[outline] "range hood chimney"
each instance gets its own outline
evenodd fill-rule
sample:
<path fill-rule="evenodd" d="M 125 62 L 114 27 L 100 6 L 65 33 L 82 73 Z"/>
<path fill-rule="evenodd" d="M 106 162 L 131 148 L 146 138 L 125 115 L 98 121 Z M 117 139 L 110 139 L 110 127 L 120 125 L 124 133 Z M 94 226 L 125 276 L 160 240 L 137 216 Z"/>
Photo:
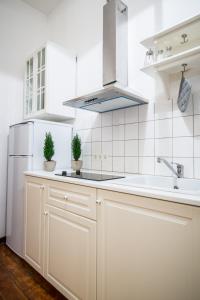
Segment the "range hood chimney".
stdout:
<path fill-rule="evenodd" d="M 144 104 L 148 102 L 144 97 L 137 92 L 128 88 L 128 14 L 128 7 L 120 0 L 110 0 L 103 6 L 103 88 L 86 95 L 65 101 L 63 104 L 69 106 L 97 112 L 104 112 Z"/>
<path fill-rule="evenodd" d="M 118 83 L 124 87 L 128 86 L 128 8 L 123 2 L 114 0 L 110 0 L 103 8 L 103 86 L 105 87 L 111 84 Z"/>

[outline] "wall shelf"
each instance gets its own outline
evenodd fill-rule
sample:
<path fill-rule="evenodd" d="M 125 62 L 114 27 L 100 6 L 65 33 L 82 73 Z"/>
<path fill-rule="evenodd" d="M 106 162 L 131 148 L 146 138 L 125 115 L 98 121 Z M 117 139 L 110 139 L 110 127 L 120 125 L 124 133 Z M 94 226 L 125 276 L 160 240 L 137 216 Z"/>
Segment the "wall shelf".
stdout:
<path fill-rule="evenodd" d="M 169 74 L 172 74 L 181 71 L 181 66 L 184 62 L 186 64 L 191 68 L 200 68 L 200 46 L 198 46 L 193 48 L 177 54 L 164 59 L 162 61 L 154 63 L 154 64 L 143 67 L 141 70 L 142 71 L 150 75 L 152 75 L 157 71 L 164 71 Z"/>
<path fill-rule="evenodd" d="M 187 64 L 189 69 L 200 68 L 200 14 L 199 14 L 174 25 L 174 26 L 159 32 L 143 40 L 141 44 L 148 49 L 153 49 L 155 58 L 160 49 L 163 51 L 163 56 L 162 60 L 157 61 L 150 65 L 145 66 L 140 70 L 150 75 L 154 75 L 156 71 L 157 72 L 164 72 L 168 74 L 172 74 L 181 71 L 182 64 Z M 170 47 L 171 56 L 165 57 L 168 54 L 166 49 Z"/>
<path fill-rule="evenodd" d="M 141 41 L 141 43 L 144 47 L 148 48 L 152 47 L 153 44 L 159 39 L 171 33 L 183 28 L 192 23 L 199 20 L 200 18 L 200 14 L 198 14 L 196 15 L 186 19 L 183 21 L 178 23 L 171 27 L 158 32 L 155 34 L 149 37 L 148 37 Z"/>

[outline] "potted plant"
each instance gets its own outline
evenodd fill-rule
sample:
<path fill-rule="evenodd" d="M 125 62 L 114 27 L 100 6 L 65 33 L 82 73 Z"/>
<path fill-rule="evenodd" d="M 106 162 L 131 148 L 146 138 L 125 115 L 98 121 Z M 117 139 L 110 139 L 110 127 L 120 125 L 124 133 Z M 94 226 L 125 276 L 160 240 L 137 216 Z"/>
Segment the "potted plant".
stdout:
<path fill-rule="evenodd" d="M 81 161 L 83 160 L 79 160 L 79 159 L 81 155 L 81 140 L 78 135 L 77 133 L 73 138 L 72 141 L 72 155 L 74 159 L 73 161 L 72 159 L 72 169 L 76 171 L 76 174 L 80 174 L 80 171 L 82 167 L 83 162 Z"/>
<path fill-rule="evenodd" d="M 45 137 L 44 146 L 43 151 L 44 149 L 44 156 L 46 160 L 45 162 L 44 160 L 44 170 L 50 172 L 54 171 L 56 166 L 56 161 L 52 160 L 52 158 L 54 155 L 54 144 L 51 133 L 49 132 L 47 132 Z"/>

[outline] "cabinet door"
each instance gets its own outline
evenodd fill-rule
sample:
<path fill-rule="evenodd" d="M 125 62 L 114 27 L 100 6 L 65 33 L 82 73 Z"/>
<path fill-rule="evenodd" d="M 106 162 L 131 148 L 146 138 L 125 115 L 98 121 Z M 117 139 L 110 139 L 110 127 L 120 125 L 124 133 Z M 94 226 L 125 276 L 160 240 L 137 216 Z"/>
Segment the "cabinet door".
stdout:
<path fill-rule="evenodd" d="M 103 191 L 99 193 L 99 199 L 103 202 L 99 208 L 97 217 L 98 223 L 98 247 L 99 247 L 97 280 L 98 284 L 98 300 L 189 300 L 198 300 L 200 296 L 200 265 L 199 261 L 200 257 L 200 209 L 189 206 L 151 199 L 110 192 Z"/>
<path fill-rule="evenodd" d="M 44 46 L 37 50 L 27 62 L 26 68 L 25 85 L 24 115 L 25 119 L 35 118 L 44 119 L 55 121 L 62 121 L 75 118 L 75 109 L 63 105 L 63 101 L 73 98 L 75 93 L 75 61 L 64 48 L 52 42 L 47 42 Z"/>
<path fill-rule="evenodd" d="M 24 111 L 24 115 L 27 116 L 31 115 L 34 109 L 34 86 L 35 82 L 34 75 L 34 58 L 32 57 L 26 62 L 26 66 L 25 83 L 25 96 Z"/>
<path fill-rule="evenodd" d="M 60 209 L 49 206 L 47 206 L 45 211 L 47 212 L 45 239 L 45 278 L 69 299 L 94 300 L 96 299 L 96 223 L 93 221 Z"/>
<path fill-rule="evenodd" d="M 38 112 L 44 110 L 45 108 L 46 82 L 46 50 L 47 49 L 43 48 L 39 51 L 38 51 L 35 59 L 36 61 L 36 92 L 37 96 L 36 105 L 36 112 Z"/>
<path fill-rule="evenodd" d="M 29 118 L 32 116 L 36 116 L 40 113 L 44 111 L 46 102 L 46 48 L 44 47 L 38 51 L 27 61 L 26 66 L 26 72 L 25 79 L 26 83 L 25 88 L 25 103 L 24 116 L 25 118 Z"/>
<path fill-rule="evenodd" d="M 43 250 L 44 230 L 44 226 L 43 203 L 44 193 L 45 191 L 44 186 L 38 183 L 36 179 L 34 180 L 29 179 L 26 183 L 25 206 L 25 250 L 24 248 L 25 259 L 28 263 L 40 273 L 43 274 Z"/>

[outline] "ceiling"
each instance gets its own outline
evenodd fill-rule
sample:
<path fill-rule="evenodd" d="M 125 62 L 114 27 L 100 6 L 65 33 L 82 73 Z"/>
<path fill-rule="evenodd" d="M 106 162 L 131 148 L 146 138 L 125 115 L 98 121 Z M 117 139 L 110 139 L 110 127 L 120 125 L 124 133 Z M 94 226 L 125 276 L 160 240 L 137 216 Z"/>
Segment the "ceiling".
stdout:
<path fill-rule="evenodd" d="M 51 13 L 54 8 L 62 1 L 60 0 L 22 0 L 34 8 L 38 10 L 47 15 Z"/>

